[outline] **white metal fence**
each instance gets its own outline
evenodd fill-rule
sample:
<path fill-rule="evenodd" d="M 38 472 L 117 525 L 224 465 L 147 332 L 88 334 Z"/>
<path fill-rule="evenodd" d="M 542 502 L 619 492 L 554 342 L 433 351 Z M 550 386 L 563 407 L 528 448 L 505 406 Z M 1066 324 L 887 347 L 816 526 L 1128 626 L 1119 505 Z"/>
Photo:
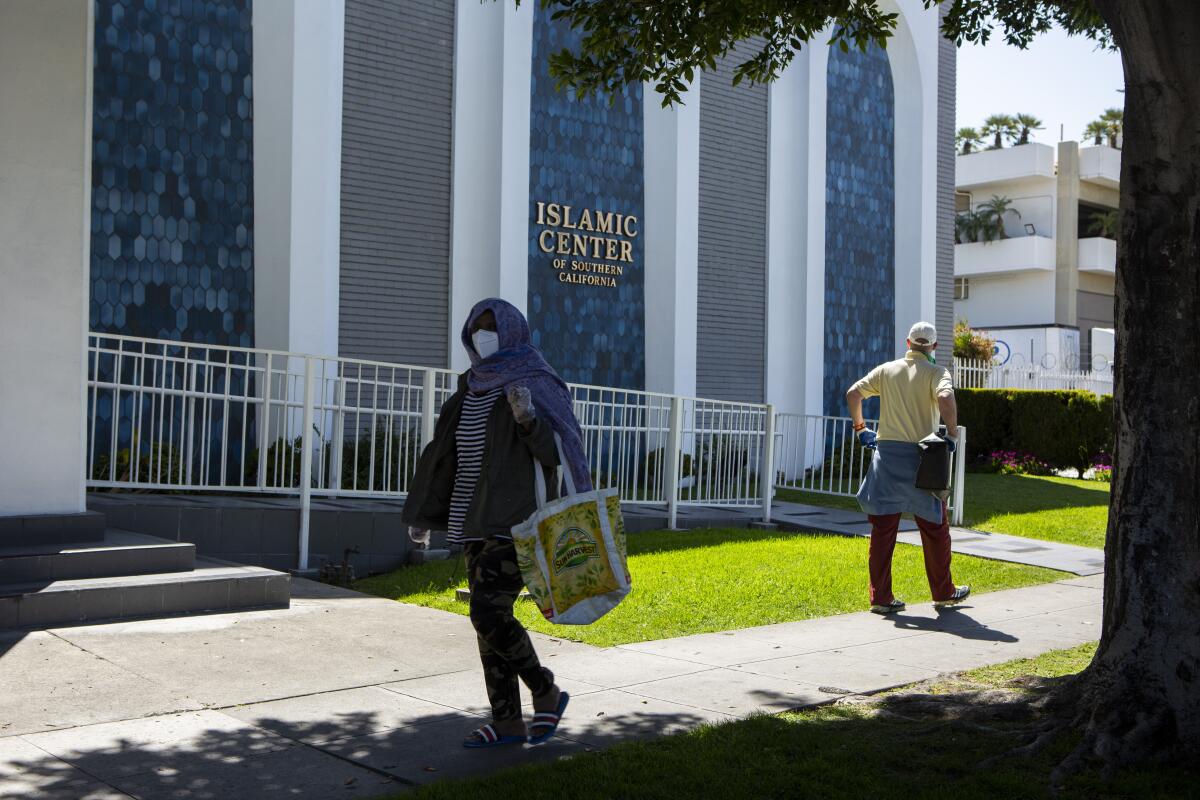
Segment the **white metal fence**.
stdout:
<path fill-rule="evenodd" d="M 248 492 L 298 495 L 301 501 L 300 566 L 306 568 L 309 507 L 312 496 L 404 497 L 423 446 L 432 439 L 438 411 L 457 387 L 457 375 L 449 371 L 370 361 L 92 333 L 88 337 L 87 478 L 88 487 L 213 492 Z M 764 520 L 770 520 L 771 481 L 758 480 L 774 459 L 773 409 L 767 405 L 708 400 L 621 389 L 576 385 L 570 387 L 595 482 L 600 486 L 619 488 L 624 502 L 665 505 L 673 528 L 679 505 L 762 507 Z"/>
<path fill-rule="evenodd" d="M 92 333 L 88 336 L 87 485 L 91 488 L 288 494 L 299 496 L 301 505 L 300 568 L 307 567 L 309 505 L 312 497 L 405 497 L 421 450 L 432 439 L 439 410 L 456 389 L 458 376 L 450 371 L 370 361 Z M 681 505 L 759 508 L 768 523 L 775 488 L 791 488 L 819 494 L 853 496 L 867 463 L 846 418 L 778 415 L 770 405 L 719 401 L 605 387 L 570 385 L 595 484 L 619 489 L 623 502 L 665 506 L 673 528 Z M 952 507 L 956 524 L 962 520 L 962 460 L 957 460 Z"/>
<path fill-rule="evenodd" d="M 953 359 L 953 377 L 955 386 L 959 388 L 997 388 L 1052 390 L 1087 390 L 1099 395 L 1113 393 L 1113 374 L 1111 366 L 1090 371 L 1051 369 L 1036 365 L 1000 365 L 985 361 Z"/>
<path fill-rule="evenodd" d="M 776 465 L 775 488 L 797 490 L 807 493 L 821 495 L 852 496 L 856 494 L 870 463 L 870 452 L 859 444 L 850 419 L 841 417 L 781 414 L 776 417 L 779 442 Z M 967 430 L 960 425 L 956 451 L 952 459 L 952 484 L 948 505 L 952 524 L 961 525 L 963 518 Z M 865 420 L 872 429 L 877 428 L 877 420 Z"/>

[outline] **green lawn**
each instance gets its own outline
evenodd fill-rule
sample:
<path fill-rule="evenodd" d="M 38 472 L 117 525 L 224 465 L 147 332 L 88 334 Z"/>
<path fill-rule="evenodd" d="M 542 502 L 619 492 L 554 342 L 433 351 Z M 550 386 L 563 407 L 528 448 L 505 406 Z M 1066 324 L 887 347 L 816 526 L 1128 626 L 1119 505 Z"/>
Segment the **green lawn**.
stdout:
<path fill-rule="evenodd" d="M 878 713 L 888 700 L 886 694 L 871 705 L 825 707 L 811 712 L 758 716 L 648 742 L 633 742 L 555 762 L 512 768 L 481 779 L 443 781 L 400 796 L 417 800 L 491 800 L 543 798 L 566 800 L 733 798 L 827 798 L 831 800 L 899 797 L 908 800 L 995 800 L 1060 797 L 1075 800 L 1115 800 L 1119 798 L 1200 798 L 1200 774 L 1164 767 L 1119 773 L 1109 782 L 1089 772 L 1075 778 L 1061 794 L 1051 795 L 1048 774 L 1074 743 L 1067 737 L 1037 758 L 1009 758 L 988 769 L 978 769 L 979 762 L 1023 742 L 1030 723 L 991 723 L 986 727 L 906 715 Z M 953 690 L 997 688 L 1014 675 L 1033 674 L 1049 677 L 1077 672 L 1088 663 L 1095 646 L 1089 645 L 1036 658 L 967 673 L 947 681 Z"/>
<path fill-rule="evenodd" d="M 965 487 L 964 522 L 966 526 L 980 530 L 1099 548 L 1104 546 L 1110 486 L 1102 482 L 1055 477 L 1007 476 L 996 474 L 967 473 Z M 858 510 L 855 498 L 780 489 L 775 497 L 780 500 Z"/>
<path fill-rule="evenodd" d="M 559 637 L 603 646 L 740 628 L 866 610 L 868 539 L 836 536 L 791 534 L 739 529 L 712 529 L 681 532 L 657 531 L 630 535 L 628 542 L 634 591 L 622 604 L 599 621 L 589 626 L 557 626 L 544 621 L 533 603 L 518 602 L 517 616 L 526 627 Z M 465 586 L 462 568 L 454 561 L 405 568 L 357 582 L 355 589 L 387 598 L 467 614 L 467 605 L 453 600 L 453 587 Z M 983 592 L 1054 581 L 1066 576 L 1062 572 L 964 556 L 954 557 L 954 579 Z M 920 548 L 898 544 L 893 569 L 895 593 L 912 603 L 929 600 Z"/>

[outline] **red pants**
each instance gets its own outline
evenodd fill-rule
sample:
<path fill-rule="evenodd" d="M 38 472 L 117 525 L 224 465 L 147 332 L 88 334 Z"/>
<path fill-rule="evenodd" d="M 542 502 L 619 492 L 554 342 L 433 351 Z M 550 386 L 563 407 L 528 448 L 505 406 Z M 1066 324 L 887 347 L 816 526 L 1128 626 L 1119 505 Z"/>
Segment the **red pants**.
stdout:
<path fill-rule="evenodd" d="M 893 600 L 891 573 L 891 565 L 901 514 L 897 513 L 886 515 L 867 515 L 872 527 L 869 555 L 870 589 L 870 600 L 872 604 L 887 604 Z M 922 540 L 925 568 L 932 596 L 935 601 L 949 599 L 955 590 L 951 575 L 951 544 L 948 515 L 944 506 L 941 525 L 916 517 Z"/>

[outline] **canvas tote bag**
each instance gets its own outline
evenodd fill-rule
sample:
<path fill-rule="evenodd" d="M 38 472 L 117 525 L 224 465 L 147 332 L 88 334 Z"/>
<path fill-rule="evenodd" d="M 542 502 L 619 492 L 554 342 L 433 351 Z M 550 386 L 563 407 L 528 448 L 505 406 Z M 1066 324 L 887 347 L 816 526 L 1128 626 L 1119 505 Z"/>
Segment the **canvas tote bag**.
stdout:
<path fill-rule="evenodd" d="M 548 503 L 544 471 L 536 468 L 535 487 L 538 508 L 530 518 L 512 529 L 518 564 L 530 594 L 547 620 L 559 624 L 584 625 L 594 622 L 618 604 L 630 592 L 631 582 L 627 567 L 626 540 L 618 490 L 613 488 L 577 493 L 569 467 L 561 470 L 567 486 L 567 495 Z M 557 433 L 555 439 L 561 464 L 567 464 Z"/>

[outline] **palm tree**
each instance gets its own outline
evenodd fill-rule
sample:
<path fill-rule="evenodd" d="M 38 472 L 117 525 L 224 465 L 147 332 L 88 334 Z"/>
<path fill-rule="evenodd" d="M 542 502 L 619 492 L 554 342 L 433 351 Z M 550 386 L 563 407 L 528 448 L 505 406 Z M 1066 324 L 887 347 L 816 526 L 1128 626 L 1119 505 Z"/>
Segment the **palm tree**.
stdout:
<path fill-rule="evenodd" d="M 984 139 L 975 128 L 967 127 L 963 127 L 958 130 L 956 134 L 956 144 L 960 149 L 961 155 L 969 154 L 982 145 Z"/>
<path fill-rule="evenodd" d="M 955 221 L 956 244 L 976 243 L 979 239 L 979 235 L 983 230 L 985 221 L 974 211 L 969 210 L 957 213 Z"/>
<path fill-rule="evenodd" d="M 1101 213 L 1097 213 L 1092 219 L 1089 226 L 1089 232 L 1105 238 L 1116 238 L 1117 225 L 1118 219 L 1118 211 L 1114 209 Z"/>
<path fill-rule="evenodd" d="M 1110 147 L 1118 148 L 1122 139 L 1123 133 L 1123 110 L 1118 108 L 1110 108 L 1105 110 L 1098 121 L 1105 125 L 1105 132 L 1108 137 Z"/>
<path fill-rule="evenodd" d="M 1002 149 L 1004 139 L 1012 141 L 1016 138 L 1019 131 L 1019 127 L 1016 119 L 1010 115 L 1004 114 L 995 114 L 985 119 L 981 132 L 984 137 L 990 136 L 994 137 L 993 145 L 988 149 Z"/>
<path fill-rule="evenodd" d="M 1092 139 L 1092 143 L 1097 146 L 1102 145 L 1104 137 L 1108 131 L 1108 127 L 1106 123 L 1100 120 L 1096 120 L 1089 123 L 1083 133 L 1083 138 L 1088 139 Z"/>
<path fill-rule="evenodd" d="M 1019 128 L 1019 134 L 1016 144 L 1019 145 L 1028 144 L 1032 131 L 1043 129 L 1043 124 L 1041 120 L 1030 114 L 1020 113 L 1015 116 L 1015 121 Z"/>
<path fill-rule="evenodd" d="M 1012 213 L 1021 218 L 1020 212 L 1012 206 L 1012 199 L 1006 196 L 993 195 L 989 200 L 979 204 L 977 210 L 983 229 L 985 241 L 992 241 L 1007 238 L 1004 226 L 1004 218 L 1006 214 Z"/>

